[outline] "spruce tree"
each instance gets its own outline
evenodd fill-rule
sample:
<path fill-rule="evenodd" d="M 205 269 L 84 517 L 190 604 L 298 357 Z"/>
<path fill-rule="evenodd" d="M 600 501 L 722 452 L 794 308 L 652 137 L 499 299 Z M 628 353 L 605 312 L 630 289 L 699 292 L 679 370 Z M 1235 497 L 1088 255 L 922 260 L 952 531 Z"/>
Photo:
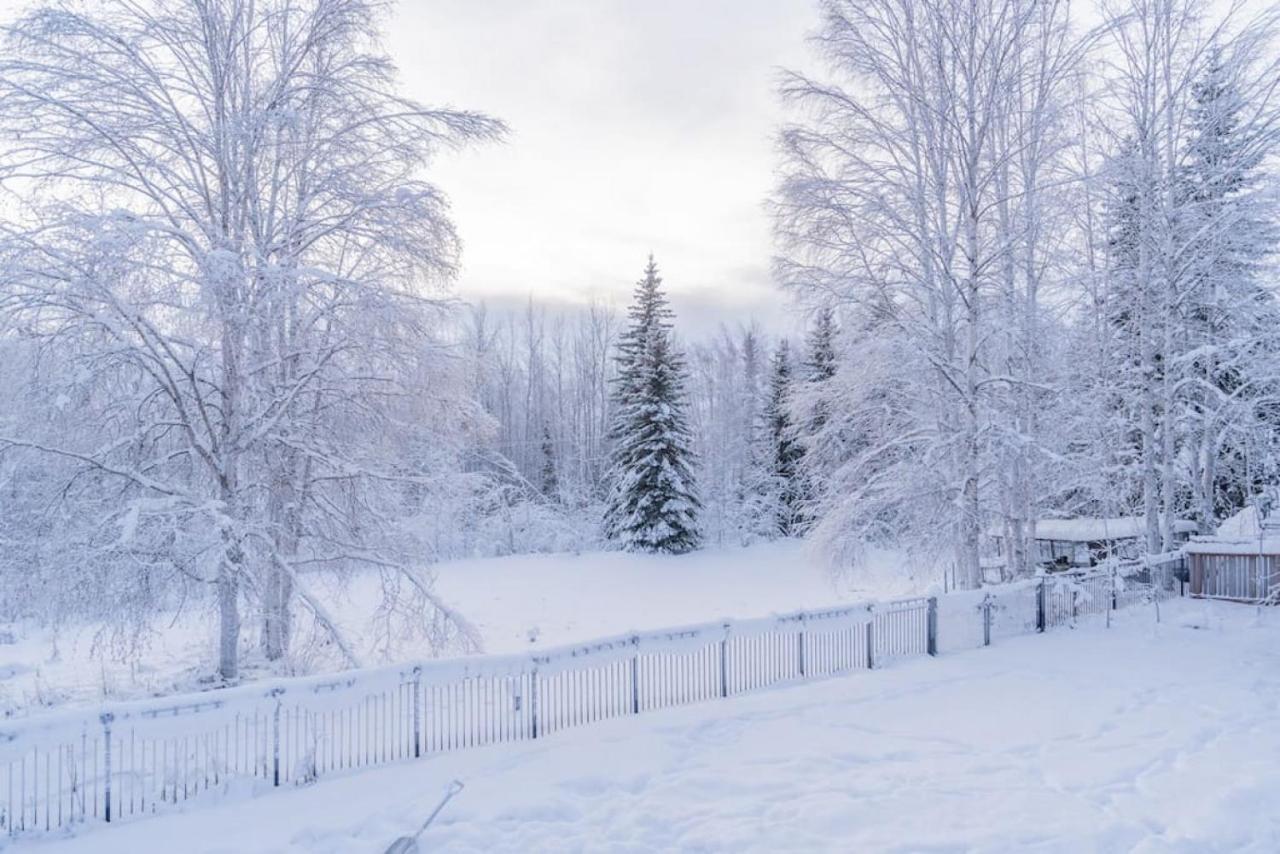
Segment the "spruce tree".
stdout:
<path fill-rule="evenodd" d="M 1256 303 L 1262 293 L 1257 281 L 1265 260 L 1276 246 L 1278 232 L 1271 206 L 1259 196 L 1261 156 L 1255 137 L 1256 129 L 1242 127 L 1241 116 L 1246 106 L 1219 53 L 1213 52 L 1204 75 L 1192 87 L 1193 105 L 1190 111 L 1190 129 L 1181 190 L 1186 197 L 1181 223 L 1194 247 L 1197 309 L 1211 325 L 1232 309 Z"/>
<path fill-rule="evenodd" d="M 543 436 L 541 448 L 543 460 L 542 461 L 540 489 L 544 497 L 553 502 L 558 502 L 560 497 L 558 468 L 554 443 L 549 423 L 543 422 Z"/>
<path fill-rule="evenodd" d="M 805 396 L 807 402 L 803 416 L 804 433 L 796 487 L 798 514 L 796 518 L 797 534 L 807 531 L 814 519 L 813 504 L 819 499 L 825 471 L 831 471 L 839 462 L 837 444 L 824 432 L 831 416 L 830 384 L 837 372 L 836 341 L 837 330 L 834 310 L 827 305 L 818 312 L 808 338 L 804 368 L 806 385 Z"/>
<path fill-rule="evenodd" d="M 803 524 L 802 507 L 803 495 L 801 470 L 803 450 L 796 436 L 790 412 L 793 376 L 789 343 L 784 339 L 779 345 L 772 360 L 767 397 L 763 414 L 765 434 L 769 450 L 769 465 L 774 503 L 775 531 L 779 536 L 793 536 L 801 531 Z"/>
<path fill-rule="evenodd" d="M 1273 422 L 1262 447 L 1249 447 L 1263 432 L 1239 430 L 1217 431 L 1213 424 L 1250 422 L 1258 414 L 1267 422 L 1270 413 L 1248 413 L 1254 401 L 1274 395 L 1271 347 L 1278 318 L 1274 295 L 1262 281 L 1267 259 L 1278 243 L 1273 204 L 1259 190 L 1264 185 L 1256 130 L 1243 121 L 1247 106 L 1219 51 L 1212 52 L 1202 77 L 1193 84 L 1188 137 L 1179 190 L 1183 196 L 1179 224 L 1189 244 L 1191 285 L 1185 321 L 1192 358 L 1190 369 L 1196 381 L 1190 392 L 1191 425 L 1202 443 L 1198 514 L 1203 532 L 1211 531 L 1219 515 L 1229 515 L 1241 507 L 1258 484 L 1249 482 L 1248 460 L 1268 460 L 1277 425 Z"/>
<path fill-rule="evenodd" d="M 835 339 L 837 331 L 834 310 L 828 306 L 821 309 L 815 317 L 814 325 L 809 335 L 805 367 L 808 381 L 818 383 L 825 382 L 833 378 L 836 372 L 836 360 Z"/>
<path fill-rule="evenodd" d="M 685 415 L 687 372 L 685 362 L 673 343 L 672 317 L 655 261 L 651 255 L 643 278 L 637 284 L 628 314 L 629 324 L 618 343 L 615 360 L 617 368 L 612 397 L 613 419 L 609 437 L 612 443 L 609 477 L 610 490 L 604 517 L 604 535 L 630 551 L 677 554 L 693 550 L 699 545 L 698 516 L 699 507 L 692 467 L 691 435 Z"/>
<path fill-rule="evenodd" d="M 1087 505 L 1086 512 L 1102 517 L 1143 506 L 1142 481 L 1143 437 L 1137 426 L 1143 421 L 1142 368 L 1144 345 L 1159 353 L 1166 341 L 1144 307 L 1153 301 L 1151 282 L 1140 276 L 1144 240 L 1149 245 L 1153 239 L 1144 213 L 1157 189 L 1147 175 L 1138 141 L 1128 136 L 1105 166 L 1109 186 L 1103 207 L 1105 238 L 1106 285 L 1097 307 L 1108 328 L 1098 343 L 1105 348 L 1105 361 L 1111 369 L 1095 377 L 1090 392 L 1099 399 L 1096 427 L 1107 456 L 1104 465 L 1116 475 L 1104 503 Z"/>
<path fill-rule="evenodd" d="M 735 497 L 741 512 L 738 526 L 742 543 L 746 545 L 758 539 L 776 536 L 776 514 L 770 499 L 771 491 L 772 451 L 763 420 L 763 398 L 761 380 L 765 361 L 758 335 L 753 329 L 743 331 L 741 343 L 742 362 L 741 441 L 745 451 L 735 487 Z"/>
<path fill-rule="evenodd" d="M 809 403 L 806 419 L 807 440 L 805 450 L 806 456 L 814 457 L 813 464 L 817 465 L 821 454 L 815 453 L 818 436 L 826 425 L 830 415 L 829 389 L 824 387 L 835 377 L 837 369 L 836 345 L 835 340 L 837 332 L 834 310 L 825 306 L 817 315 L 812 329 L 808 337 L 804 379 L 808 384 L 807 396 Z"/>

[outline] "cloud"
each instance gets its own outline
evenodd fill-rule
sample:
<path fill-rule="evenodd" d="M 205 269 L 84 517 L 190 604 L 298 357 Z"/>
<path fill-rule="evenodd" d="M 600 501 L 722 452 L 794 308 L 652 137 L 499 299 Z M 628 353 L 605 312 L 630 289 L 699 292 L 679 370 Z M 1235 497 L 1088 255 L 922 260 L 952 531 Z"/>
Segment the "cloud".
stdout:
<path fill-rule="evenodd" d="M 585 300 L 592 293 L 624 303 L 651 249 L 666 271 L 675 306 L 705 318 L 763 311 L 775 316 L 787 298 L 774 290 L 766 277 L 772 243 L 763 203 L 771 189 L 774 166 L 773 132 L 781 115 L 773 89 L 776 67 L 803 62 L 803 36 L 816 17 L 810 0 L 700 0 L 694 3 L 671 0 L 436 0 L 402 3 L 393 21 L 388 44 L 410 95 L 424 102 L 485 110 L 506 120 L 515 131 L 507 145 L 441 157 L 431 175 L 451 197 L 465 249 L 458 294 L 469 299 L 536 295 L 559 301 Z"/>

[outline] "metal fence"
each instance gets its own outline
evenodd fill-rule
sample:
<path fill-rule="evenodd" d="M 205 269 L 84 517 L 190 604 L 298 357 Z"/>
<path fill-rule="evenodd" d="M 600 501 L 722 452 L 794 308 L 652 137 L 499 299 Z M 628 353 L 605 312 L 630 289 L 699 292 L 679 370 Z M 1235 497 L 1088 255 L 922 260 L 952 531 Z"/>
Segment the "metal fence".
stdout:
<path fill-rule="evenodd" d="M 745 693 L 788 681 L 872 669 L 896 659 L 938 653 L 939 638 L 954 633 L 953 648 L 990 644 L 993 636 L 1046 629 L 1162 594 L 1161 583 L 1123 583 L 1110 571 L 1061 576 L 981 591 L 811 611 L 759 620 L 730 621 L 618 637 L 517 656 L 488 656 L 347 673 L 334 677 L 285 679 L 157 701 L 112 704 L 92 714 L 74 711 L 0 722 L 0 834 L 52 831 L 77 823 L 130 820 L 235 785 L 274 787 L 305 784 L 333 773 L 499 742 L 534 739 L 592 722 Z"/>

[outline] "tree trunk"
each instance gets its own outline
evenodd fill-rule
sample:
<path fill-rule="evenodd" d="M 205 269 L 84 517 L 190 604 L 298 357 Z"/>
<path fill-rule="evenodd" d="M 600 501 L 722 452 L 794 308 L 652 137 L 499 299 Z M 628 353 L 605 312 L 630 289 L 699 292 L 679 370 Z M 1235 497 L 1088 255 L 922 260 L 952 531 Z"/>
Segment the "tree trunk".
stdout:
<path fill-rule="evenodd" d="M 1155 383 L 1157 374 L 1155 345 L 1157 309 L 1162 304 L 1154 299 L 1155 286 L 1150 242 L 1155 213 L 1153 204 L 1151 175 L 1153 155 L 1148 145 L 1143 146 L 1142 206 L 1139 218 L 1139 235 L 1138 282 L 1142 295 L 1142 317 L 1140 321 L 1141 353 L 1140 377 L 1142 494 L 1147 551 L 1153 554 L 1160 551 L 1158 471 L 1157 466 L 1157 435 Z"/>
<path fill-rule="evenodd" d="M 219 610 L 219 675 L 224 681 L 231 682 L 237 680 L 239 675 L 238 648 L 240 632 L 240 617 L 238 603 L 238 569 L 228 557 L 223 560 L 220 567 L 217 583 Z"/>
<path fill-rule="evenodd" d="M 962 568 L 968 588 L 974 589 L 982 585 L 980 557 L 981 527 L 980 473 L 981 467 L 979 437 L 980 431 L 978 395 L 980 299 L 976 198 L 971 197 L 971 207 L 967 224 L 966 251 L 968 255 L 967 304 L 967 331 L 965 376 L 967 401 L 965 410 L 963 503 L 962 508 Z M 971 191 L 976 197 L 976 187 L 971 187 Z"/>
<path fill-rule="evenodd" d="M 1211 427 L 1206 416 L 1202 438 L 1200 476 L 1198 480 L 1198 532 L 1205 535 L 1213 534 L 1216 526 L 1215 499 L 1216 469 L 1216 450 Z"/>

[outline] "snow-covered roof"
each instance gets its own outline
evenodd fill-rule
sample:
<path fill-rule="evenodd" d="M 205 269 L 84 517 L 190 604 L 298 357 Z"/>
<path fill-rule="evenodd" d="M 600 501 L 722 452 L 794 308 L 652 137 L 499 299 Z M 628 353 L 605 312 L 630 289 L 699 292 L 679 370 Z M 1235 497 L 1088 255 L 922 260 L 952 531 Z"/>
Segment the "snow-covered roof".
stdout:
<path fill-rule="evenodd" d="M 1229 554 L 1250 555 L 1263 554 L 1280 556 L 1280 535 L 1274 532 L 1267 535 L 1244 538 L 1227 538 L 1215 536 L 1194 537 L 1183 546 L 1185 552 L 1200 554 Z"/>
<path fill-rule="evenodd" d="M 1185 551 L 1202 554 L 1280 554 L 1280 530 L 1274 518 L 1269 519 L 1259 513 L 1255 506 L 1250 505 L 1222 522 L 1213 536 L 1193 537 L 1185 546 Z"/>
<path fill-rule="evenodd" d="M 1262 520 L 1256 507 L 1251 505 L 1244 508 L 1221 523 L 1215 533 L 1215 537 L 1230 538 L 1238 538 L 1257 537 L 1262 533 L 1263 527 Z"/>
<path fill-rule="evenodd" d="M 1036 523 L 1035 536 L 1036 540 L 1050 540 L 1068 542 L 1093 542 L 1144 537 L 1146 528 L 1145 519 L 1139 516 L 1105 518 L 1040 519 Z M 1195 523 L 1185 520 L 1175 520 L 1173 527 L 1176 533 L 1189 533 L 1196 529 Z"/>

